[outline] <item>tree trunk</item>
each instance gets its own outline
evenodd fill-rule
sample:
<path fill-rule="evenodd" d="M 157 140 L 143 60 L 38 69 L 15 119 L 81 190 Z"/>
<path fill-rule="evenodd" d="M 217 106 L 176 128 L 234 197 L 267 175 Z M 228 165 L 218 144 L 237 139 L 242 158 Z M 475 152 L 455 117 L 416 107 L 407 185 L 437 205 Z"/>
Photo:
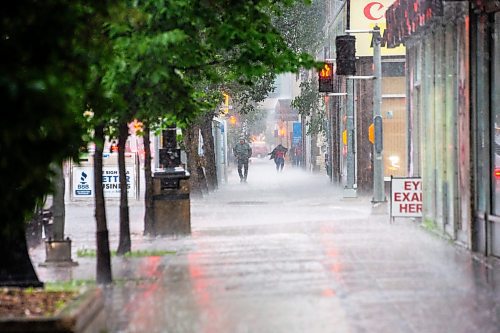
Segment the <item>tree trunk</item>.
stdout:
<path fill-rule="evenodd" d="M 214 191 L 218 186 L 215 151 L 214 143 L 214 139 L 212 131 L 212 122 L 213 116 L 210 112 L 209 114 L 204 115 L 200 128 L 203 137 L 205 162 L 206 182 L 208 191 Z"/>
<path fill-rule="evenodd" d="M 2 214 L 2 230 L 0 246 L 0 276 L 0 286 L 11 286 L 24 288 L 31 287 L 43 287 L 43 283 L 39 281 L 29 256 L 27 246 L 24 225 L 24 221 L 22 215 L 18 220 L 14 219 L 8 214 Z"/>
<path fill-rule="evenodd" d="M 119 177 L 120 187 L 120 208 L 119 210 L 120 214 L 119 243 L 117 251 L 117 255 L 123 255 L 131 250 L 130 224 L 128 200 L 128 193 L 126 169 L 125 162 L 125 147 L 127 139 L 129 135 L 128 130 L 128 125 L 126 121 L 119 124 L 118 160 Z"/>
<path fill-rule="evenodd" d="M 104 195 L 102 179 L 103 161 L 103 146 L 104 138 L 104 125 L 102 124 L 95 127 L 95 136 L 96 146 L 94 156 L 94 180 L 95 202 L 96 234 L 97 254 L 96 277 L 97 284 L 108 284 L 112 282 L 111 262 L 109 244 L 109 238 L 107 226 Z"/>
<path fill-rule="evenodd" d="M 312 171 L 314 172 L 318 172 L 319 170 L 319 166 L 317 163 L 317 158 L 319 154 L 319 148 L 317 147 L 317 143 L 318 135 L 316 134 L 312 134 L 311 137 L 311 161 Z"/>
<path fill-rule="evenodd" d="M 52 211 L 53 215 L 53 236 L 54 240 L 59 241 L 64 240 L 65 216 L 65 202 L 64 198 L 65 190 L 65 181 L 63 173 L 63 164 L 54 165 L 53 169 L 55 173 L 54 181 L 55 185 L 55 191 L 53 195 Z"/>
<path fill-rule="evenodd" d="M 144 228 L 144 235 L 152 235 L 154 232 L 154 217 L 153 194 L 153 182 L 151 165 L 152 159 L 150 141 L 150 130 L 149 123 L 144 123 L 144 138 L 143 136 L 145 156 L 144 163 L 145 185 L 145 205 Z"/>
<path fill-rule="evenodd" d="M 198 151 L 199 131 L 198 127 L 193 125 L 186 129 L 184 137 L 184 142 L 187 159 L 187 168 L 190 173 L 190 178 L 189 178 L 191 190 L 191 196 L 196 197 L 202 197 L 203 194 L 202 191 L 201 181 L 198 168 L 199 164 L 197 160 L 198 155 Z"/>
<path fill-rule="evenodd" d="M 203 166 L 202 160 L 200 156 L 196 156 L 197 164 L 197 169 L 199 181 L 202 192 L 203 193 L 207 193 L 209 192 L 207 179 L 206 176 Z"/>

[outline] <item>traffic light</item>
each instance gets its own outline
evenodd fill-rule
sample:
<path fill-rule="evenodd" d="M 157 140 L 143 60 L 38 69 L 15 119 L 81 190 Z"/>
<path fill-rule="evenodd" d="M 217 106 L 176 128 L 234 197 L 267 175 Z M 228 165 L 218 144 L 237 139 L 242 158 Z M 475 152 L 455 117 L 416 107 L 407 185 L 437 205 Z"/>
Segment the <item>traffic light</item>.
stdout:
<path fill-rule="evenodd" d="M 229 97 L 230 97 L 227 93 L 223 93 L 224 99 L 224 104 L 223 113 L 226 114 L 229 112 Z"/>
<path fill-rule="evenodd" d="M 231 115 L 229 119 L 229 121 L 231 125 L 235 125 L 237 122 L 237 118 L 233 115 Z"/>
<path fill-rule="evenodd" d="M 342 36 L 337 36 L 335 44 L 336 44 L 336 73 L 339 75 L 356 75 L 355 58 L 355 36 L 349 35 L 344 35 Z"/>
<path fill-rule="evenodd" d="M 322 69 L 318 71 L 319 88 L 319 92 L 327 92 L 325 93 L 333 92 L 333 75 L 334 77 L 333 63 L 331 62 L 325 62 L 325 63 Z"/>

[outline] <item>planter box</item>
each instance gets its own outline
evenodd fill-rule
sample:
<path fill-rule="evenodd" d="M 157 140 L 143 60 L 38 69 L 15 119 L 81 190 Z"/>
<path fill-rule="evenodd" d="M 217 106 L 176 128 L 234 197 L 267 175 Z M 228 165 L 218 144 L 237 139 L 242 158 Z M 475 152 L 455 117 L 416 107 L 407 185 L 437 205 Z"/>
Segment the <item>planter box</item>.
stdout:
<path fill-rule="evenodd" d="M 96 288 L 88 291 L 79 296 L 74 300 L 70 302 L 63 308 L 52 316 L 45 317 L 25 318 L 0 318 L 0 332 L 33 333 L 96 333 L 105 332 L 105 322 L 104 301 L 101 289 Z"/>
<path fill-rule="evenodd" d="M 65 267 L 76 266 L 79 264 L 71 259 L 71 241 L 68 237 L 66 240 L 47 240 L 45 243 L 46 256 L 46 260 L 44 263 L 40 263 L 39 266 L 44 267 L 52 266 L 61 267 Z"/>

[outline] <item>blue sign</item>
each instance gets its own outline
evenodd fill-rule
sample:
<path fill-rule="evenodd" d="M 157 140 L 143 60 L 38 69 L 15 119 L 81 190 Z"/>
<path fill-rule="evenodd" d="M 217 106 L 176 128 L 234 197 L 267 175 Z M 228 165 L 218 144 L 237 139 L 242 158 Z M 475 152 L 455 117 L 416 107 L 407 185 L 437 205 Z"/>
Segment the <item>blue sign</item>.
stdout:
<path fill-rule="evenodd" d="M 302 136 L 302 127 L 300 122 L 294 122 L 293 125 L 293 130 L 292 143 L 293 145 L 297 145 L 300 144 Z"/>

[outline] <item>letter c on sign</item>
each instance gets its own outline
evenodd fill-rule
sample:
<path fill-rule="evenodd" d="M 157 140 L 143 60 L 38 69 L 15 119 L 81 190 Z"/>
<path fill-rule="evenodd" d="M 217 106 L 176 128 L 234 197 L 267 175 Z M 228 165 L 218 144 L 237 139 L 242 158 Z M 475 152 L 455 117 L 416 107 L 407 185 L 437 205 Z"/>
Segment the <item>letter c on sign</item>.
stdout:
<path fill-rule="evenodd" d="M 365 6 L 364 10 L 364 14 L 367 19 L 376 21 L 377 20 L 381 19 L 383 16 L 383 14 L 377 17 L 373 16 L 372 12 L 372 8 L 374 7 L 378 7 L 374 9 L 377 11 L 380 11 L 384 6 L 382 3 L 378 2 L 371 2 Z"/>

